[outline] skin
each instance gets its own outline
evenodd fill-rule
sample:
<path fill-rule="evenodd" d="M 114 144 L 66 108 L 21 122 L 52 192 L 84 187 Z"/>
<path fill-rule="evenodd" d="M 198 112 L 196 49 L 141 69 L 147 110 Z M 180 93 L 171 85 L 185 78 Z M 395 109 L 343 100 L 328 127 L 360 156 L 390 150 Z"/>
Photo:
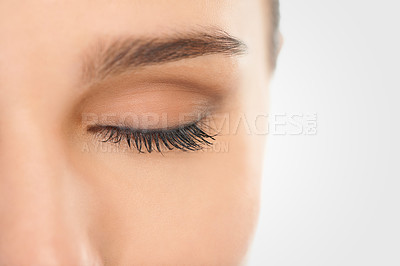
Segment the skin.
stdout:
<path fill-rule="evenodd" d="M 0 148 L 0 265 L 243 265 L 257 223 L 262 159 L 265 135 L 255 133 L 266 124 L 258 115 L 267 113 L 267 91 L 271 69 L 269 65 L 269 27 L 266 17 L 266 8 L 262 0 L 213 1 L 161 0 L 97 1 L 1 0 L 0 8 Z M 219 28 L 244 42 L 248 48 L 247 53 L 239 56 L 209 55 L 149 66 L 115 75 L 88 85 L 82 83 L 82 58 L 99 39 L 106 40 L 123 36 L 165 36 L 209 27 Z M 126 113 L 134 113 L 140 118 L 168 115 L 167 125 L 173 127 L 192 120 L 206 109 L 211 111 L 206 123 L 214 123 L 220 133 L 212 147 L 205 151 L 187 152 L 176 150 L 164 153 L 140 153 L 124 144 L 101 143 L 97 137 L 87 132 L 86 127 L 109 116 L 112 124 Z M 129 122 L 130 126 L 161 127 L 161 122 L 142 124 Z M 181 113 L 190 114 L 181 119 Z"/>

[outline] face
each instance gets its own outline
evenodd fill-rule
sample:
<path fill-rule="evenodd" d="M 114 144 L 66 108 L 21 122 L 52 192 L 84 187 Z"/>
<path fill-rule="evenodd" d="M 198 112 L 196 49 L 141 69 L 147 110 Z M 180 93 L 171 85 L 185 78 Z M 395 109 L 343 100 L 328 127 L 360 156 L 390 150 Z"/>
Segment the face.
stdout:
<path fill-rule="evenodd" d="M 243 262 L 257 222 L 262 155 L 264 143 L 263 127 L 269 77 L 269 28 L 265 0 L 205 1 L 169 0 L 69 1 L 29 0 L 25 1 L 3 0 L 0 4 L 0 148 L 0 265 L 239 265 Z"/>

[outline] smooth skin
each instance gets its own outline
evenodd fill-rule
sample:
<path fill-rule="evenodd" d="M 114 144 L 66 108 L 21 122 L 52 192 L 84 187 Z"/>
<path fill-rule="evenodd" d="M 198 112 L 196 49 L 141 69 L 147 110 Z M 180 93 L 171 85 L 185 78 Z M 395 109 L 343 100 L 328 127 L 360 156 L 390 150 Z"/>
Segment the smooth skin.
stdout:
<path fill-rule="evenodd" d="M 259 116 L 267 112 L 267 96 L 270 71 L 268 8 L 263 0 L 228 0 L 224 1 L 194 0 L 65 1 L 51 0 L 1 0 L 0 6 L 0 265 L 192 265 L 243 265 L 257 222 L 259 206 L 261 171 L 265 134 L 258 134 L 266 122 Z M 83 59 L 99 41 L 123 38 L 162 37 L 196 31 L 206 31 L 219 28 L 247 45 L 247 53 L 237 56 L 214 54 L 152 65 L 113 75 L 94 83 L 82 85 Z M 186 152 L 175 150 L 164 153 L 139 153 L 123 144 L 102 143 L 97 137 L 85 130 L 95 120 L 111 114 L 116 120 L 125 113 L 133 113 L 140 117 L 168 114 L 168 123 L 173 126 L 182 123 L 178 116 L 182 113 L 196 114 L 205 109 L 212 110 L 210 116 L 220 131 L 213 146 L 204 151 Z"/>

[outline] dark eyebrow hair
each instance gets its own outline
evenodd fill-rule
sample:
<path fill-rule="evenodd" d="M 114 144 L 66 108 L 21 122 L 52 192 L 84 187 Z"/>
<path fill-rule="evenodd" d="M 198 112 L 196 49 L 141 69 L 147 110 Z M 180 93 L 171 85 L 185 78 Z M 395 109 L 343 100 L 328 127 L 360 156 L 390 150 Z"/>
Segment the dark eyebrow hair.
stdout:
<path fill-rule="evenodd" d="M 88 50 L 83 59 L 83 78 L 84 82 L 95 81 L 101 80 L 109 75 L 116 74 L 131 70 L 137 67 L 164 63 L 213 54 L 221 54 L 227 56 L 240 55 L 246 52 L 247 48 L 243 42 L 224 31 L 215 29 L 210 31 L 191 32 L 172 35 L 172 36 L 149 38 L 138 38 L 132 37 L 118 38 L 111 40 L 101 40 Z"/>

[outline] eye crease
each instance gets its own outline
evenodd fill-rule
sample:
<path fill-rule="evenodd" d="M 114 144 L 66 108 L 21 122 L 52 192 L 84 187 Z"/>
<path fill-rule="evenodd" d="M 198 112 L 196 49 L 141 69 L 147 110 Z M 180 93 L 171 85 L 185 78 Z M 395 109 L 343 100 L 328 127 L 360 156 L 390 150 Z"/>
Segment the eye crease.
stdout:
<path fill-rule="evenodd" d="M 196 152 L 214 144 L 216 134 L 203 119 L 210 114 L 217 114 L 228 111 L 225 108 L 235 108 L 228 104 L 235 97 L 239 83 L 236 74 L 237 61 L 236 57 L 244 54 L 247 46 L 243 42 L 223 31 L 212 30 L 207 33 L 191 32 L 168 36 L 160 36 L 156 38 L 140 37 L 121 37 L 94 47 L 99 48 L 86 51 L 83 64 L 83 86 L 85 90 L 77 109 L 77 121 L 81 121 L 82 114 L 94 114 L 98 119 L 91 120 L 91 124 L 80 123 L 81 129 L 96 137 L 96 141 L 113 144 L 122 144 L 141 153 L 161 152 L 173 150 Z M 166 113 L 169 125 L 147 126 L 138 125 L 147 114 L 155 114 L 155 122 Z M 125 122 L 126 115 L 133 117 L 133 121 Z M 112 119 L 105 122 L 102 116 L 106 116 Z M 181 119 L 181 114 L 185 114 L 185 119 Z"/>
<path fill-rule="evenodd" d="M 165 129 L 143 130 L 117 126 L 101 125 L 88 126 L 87 131 L 97 136 L 101 142 L 108 142 L 116 144 L 125 141 L 130 148 L 134 148 L 141 153 L 147 152 L 150 153 L 154 151 L 158 152 L 162 152 L 164 149 L 169 150 L 177 149 L 183 151 L 197 151 L 211 145 L 215 139 L 216 134 L 206 133 L 205 127 L 207 127 L 203 122 L 199 121 L 172 129 Z"/>

